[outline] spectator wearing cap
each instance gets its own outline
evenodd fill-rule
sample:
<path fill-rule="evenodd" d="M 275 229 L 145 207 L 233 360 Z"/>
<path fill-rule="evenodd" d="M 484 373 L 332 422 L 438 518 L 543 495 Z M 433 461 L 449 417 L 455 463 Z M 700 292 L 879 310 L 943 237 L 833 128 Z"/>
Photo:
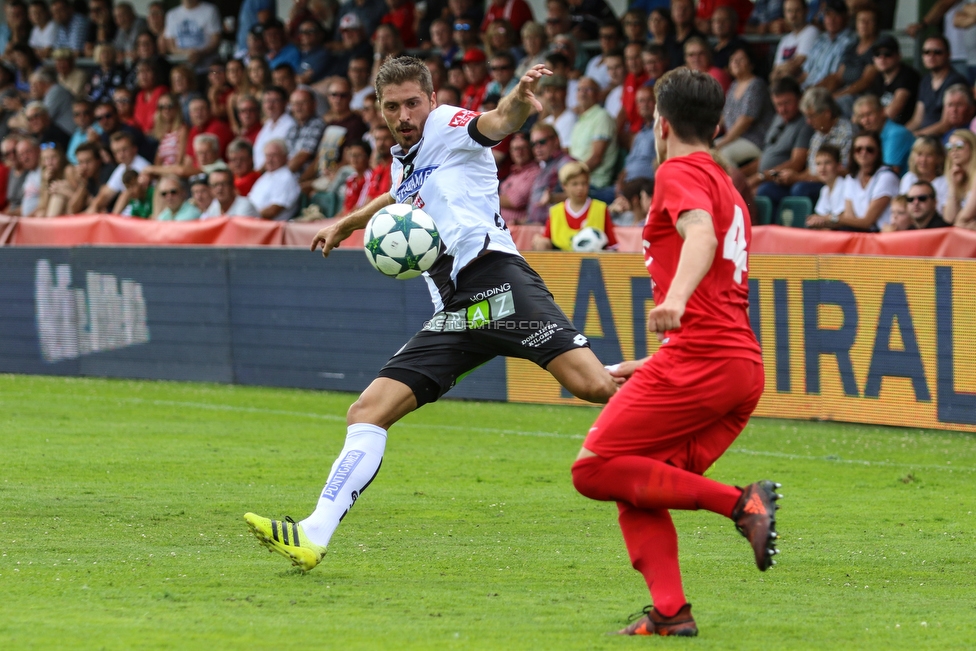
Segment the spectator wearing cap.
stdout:
<path fill-rule="evenodd" d="M 248 194 L 261 173 L 253 168 L 253 148 L 251 143 L 244 139 L 239 138 L 231 142 L 227 149 L 227 159 L 228 167 L 234 175 L 234 184 L 238 194 L 245 196 Z"/>
<path fill-rule="evenodd" d="M 277 15 L 277 5 L 276 0 L 243 0 L 238 14 L 235 50 L 247 50 L 247 37 L 251 29 L 256 25 L 263 24 Z"/>
<path fill-rule="evenodd" d="M 496 20 L 503 19 L 509 21 L 515 31 L 519 32 L 525 24 L 533 19 L 533 12 L 529 5 L 523 0 L 489 0 L 485 14 L 481 23 L 480 31 L 485 32 L 490 24 Z"/>
<path fill-rule="evenodd" d="M 354 16 L 358 28 L 364 30 L 365 34 L 370 35 L 374 33 L 382 18 L 388 10 L 385 0 L 347 0 L 340 5 L 337 17 L 340 31 L 342 27 L 342 21 L 348 16 Z"/>
<path fill-rule="evenodd" d="M 770 76 L 772 81 L 785 77 L 796 77 L 801 74 L 803 65 L 813 48 L 820 33 L 817 27 L 808 23 L 806 18 L 807 10 L 805 0 L 784 0 L 783 5 L 783 14 L 788 31 L 782 36 L 777 47 L 773 62 L 773 70 Z M 759 9 L 759 3 L 755 9 Z"/>
<path fill-rule="evenodd" d="M 539 86 L 542 92 L 542 102 L 544 109 L 539 122 L 552 125 L 558 135 L 558 140 L 565 145 L 564 149 L 568 148 L 573 128 L 577 120 L 577 114 L 566 107 L 567 81 L 565 77 L 557 74 L 541 78 Z"/>
<path fill-rule="evenodd" d="M 616 137 L 616 124 L 603 107 L 598 104 L 599 88 L 595 81 L 585 77 L 580 80 L 577 88 L 578 98 L 579 117 L 571 132 L 569 153 L 573 158 L 586 164 L 587 168 L 592 171 L 589 177 L 594 196 L 609 203 L 613 201 L 613 176 L 618 154 L 618 147 Z"/>
<path fill-rule="evenodd" d="M 826 78 L 836 72 L 847 49 L 857 41 L 857 35 L 847 28 L 848 8 L 844 0 L 823 0 L 823 23 L 825 31 L 818 37 L 806 61 L 798 78 L 804 88 L 817 85 Z"/>
<path fill-rule="evenodd" d="M 969 87 L 966 79 L 950 66 L 951 53 L 948 40 L 942 36 L 933 36 L 925 39 L 922 48 L 923 64 L 927 70 L 919 85 L 918 97 L 913 115 L 905 126 L 917 136 L 928 135 L 942 136 L 948 131 L 948 127 L 943 121 L 945 95 L 950 88 L 960 84 Z"/>
<path fill-rule="evenodd" d="M 288 145 L 283 139 L 272 139 L 264 145 L 265 172 L 255 183 L 248 195 L 248 199 L 257 208 L 262 219 L 284 221 L 291 219 L 297 211 L 301 192 L 298 182 L 287 165 L 288 159 Z"/>
<path fill-rule="evenodd" d="M 66 48 L 78 55 L 84 54 L 85 42 L 88 34 L 89 22 L 88 18 L 75 12 L 71 3 L 67 0 L 52 0 L 50 7 L 53 20 L 57 25 L 57 29 L 53 49 Z"/>
<path fill-rule="evenodd" d="M 223 216 L 232 217 L 260 217 L 259 212 L 246 196 L 239 195 L 235 187 L 233 174 L 228 170 L 216 170 L 208 175 L 207 179 L 213 198 L 211 203 L 203 213 L 200 219 L 205 219 Z"/>
<path fill-rule="evenodd" d="M 213 4 L 199 0 L 182 0 L 180 5 L 166 12 L 163 42 L 166 54 L 185 57 L 192 66 L 205 65 L 210 57 L 215 54 L 219 45 L 222 29 L 219 12 Z"/>
<path fill-rule="evenodd" d="M 163 176 L 157 184 L 156 192 L 160 198 L 163 210 L 154 218 L 159 221 L 192 221 L 200 218 L 201 212 L 194 203 L 187 198 L 182 181 L 179 177 L 173 175 Z"/>
<path fill-rule="evenodd" d="M 356 56 L 364 56 L 373 61 L 373 52 L 363 28 L 363 24 L 356 13 L 347 13 L 338 20 L 338 27 L 340 38 L 340 46 L 333 51 L 328 69 L 324 77 L 339 76 L 345 75 L 349 60 Z"/>
<path fill-rule="evenodd" d="M 279 139 L 285 142 L 296 125 L 294 118 L 286 112 L 288 97 L 286 91 L 280 87 L 272 86 L 264 91 L 262 99 L 262 106 L 266 119 L 254 142 L 254 167 L 260 171 L 264 166 L 264 150 L 269 141 Z"/>
<path fill-rule="evenodd" d="M 870 91 L 879 98 L 887 117 L 898 124 L 905 125 L 911 118 L 916 105 L 921 77 L 915 69 L 902 61 L 898 40 L 892 36 L 886 35 L 879 38 L 872 49 L 873 62 L 879 73 Z"/>
<path fill-rule="evenodd" d="M 487 88 L 490 81 L 486 63 L 486 56 L 483 50 L 472 47 L 465 52 L 461 60 L 467 85 L 462 95 L 461 106 L 467 109 L 476 111 L 480 109 L 487 92 Z"/>
<path fill-rule="evenodd" d="M 263 38 L 267 49 L 266 57 L 272 70 L 282 64 L 288 64 L 295 72 L 299 69 L 301 56 L 297 47 L 293 43 L 288 43 L 285 37 L 284 25 L 280 20 L 273 18 L 264 24 Z"/>
<path fill-rule="evenodd" d="M 85 88 L 88 82 L 88 75 L 82 70 L 76 67 L 75 62 L 75 56 L 73 51 L 67 48 L 60 48 L 53 51 L 52 55 L 58 83 L 65 88 L 75 97 L 83 97 Z"/>

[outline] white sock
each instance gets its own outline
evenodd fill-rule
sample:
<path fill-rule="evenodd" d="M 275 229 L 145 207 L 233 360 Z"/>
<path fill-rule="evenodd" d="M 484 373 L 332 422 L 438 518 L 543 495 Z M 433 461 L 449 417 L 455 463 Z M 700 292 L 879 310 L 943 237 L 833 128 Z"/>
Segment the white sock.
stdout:
<path fill-rule="evenodd" d="M 349 426 L 344 447 L 332 467 L 329 479 L 322 492 L 315 510 L 311 515 L 300 523 L 307 537 L 315 544 L 326 546 L 338 525 L 352 507 L 360 495 L 376 476 L 382 461 L 387 439 L 387 431 L 373 424 L 356 423 Z"/>

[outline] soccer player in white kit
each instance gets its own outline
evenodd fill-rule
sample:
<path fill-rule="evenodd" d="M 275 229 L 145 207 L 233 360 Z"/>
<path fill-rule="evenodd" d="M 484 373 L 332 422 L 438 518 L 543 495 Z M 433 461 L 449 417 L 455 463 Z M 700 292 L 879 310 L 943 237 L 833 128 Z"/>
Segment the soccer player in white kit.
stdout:
<path fill-rule="evenodd" d="M 540 64 L 530 69 L 494 110 L 483 113 L 437 104 L 429 71 L 421 60 L 404 56 L 384 62 L 374 83 L 381 111 L 395 138 L 392 191 L 318 232 L 310 249 L 322 248 L 324 256 L 355 231 L 364 228 L 375 211 L 394 203 L 409 203 L 426 211 L 435 221 L 442 243 L 441 254 L 425 275 L 436 312 L 420 331 L 395 355 L 347 412 L 347 437 L 313 513 L 301 522 L 272 520 L 248 512 L 244 519 L 260 542 L 307 572 L 319 563 L 338 524 L 379 471 L 389 428 L 403 416 L 446 393 L 459 377 L 499 355 L 529 359 L 546 369 L 571 393 L 590 402 L 606 403 L 616 390 L 616 383 L 557 304 L 541 279 L 521 257 L 499 213 L 497 170 L 490 148 L 521 127 L 533 109 L 542 110 L 534 91 L 541 77 L 552 73 Z"/>

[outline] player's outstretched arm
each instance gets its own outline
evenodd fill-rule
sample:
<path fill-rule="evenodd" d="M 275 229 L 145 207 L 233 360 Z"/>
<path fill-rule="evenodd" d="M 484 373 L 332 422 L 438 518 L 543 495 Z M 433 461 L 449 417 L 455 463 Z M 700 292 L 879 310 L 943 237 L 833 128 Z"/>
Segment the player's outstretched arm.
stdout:
<path fill-rule="evenodd" d="M 539 81 L 544 76 L 554 74 L 542 64 L 538 64 L 529 69 L 520 80 L 517 86 L 501 100 L 496 108 L 483 114 L 478 118 L 477 127 L 478 131 L 490 140 L 499 141 L 520 129 L 533 110 L 542 111 L 541 103 L 535 94 Z"/>
<path fill-rule="evenodd" d="M 321 245 L 323 256 L 327 257 L 331 251 L 354 232 L 365 227 L 371 217 L 382 208 L 395 203 L 390 193 L 384 193 L 364 206 L 354 211 L 345 217 L 319 230 L 311 242 L 310 250 L 314 251 Z"/>
<path fill-rule="evenodd" d="M 664 301 L 648 313 L 648 330 L 659 334 L 679 328 L 687 302 L 713 263 L 718 243 L 711 216 L 705 210 L 691 210 L 681 214 L 676 223 L 676 228 L 684 240 L 674 278 Z"/>

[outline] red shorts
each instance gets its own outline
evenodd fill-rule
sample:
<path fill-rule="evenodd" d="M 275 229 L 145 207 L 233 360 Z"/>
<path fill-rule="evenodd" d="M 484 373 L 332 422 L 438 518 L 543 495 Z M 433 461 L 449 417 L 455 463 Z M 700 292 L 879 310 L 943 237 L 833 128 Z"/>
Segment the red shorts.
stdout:
<path fill-rule="evenodd" d="M 655 354 L 623 385 L 606 406 L 590 430 L 583 447 L 604 458 L 628 455 L 647 456 L 699 474 L 703 473 L 732 443 L 746 425 L 762 394 L 764 387 L 764 371 L 761 362 L 743 358 L 712 358 L 686 357 L 665 348 Z"/>

